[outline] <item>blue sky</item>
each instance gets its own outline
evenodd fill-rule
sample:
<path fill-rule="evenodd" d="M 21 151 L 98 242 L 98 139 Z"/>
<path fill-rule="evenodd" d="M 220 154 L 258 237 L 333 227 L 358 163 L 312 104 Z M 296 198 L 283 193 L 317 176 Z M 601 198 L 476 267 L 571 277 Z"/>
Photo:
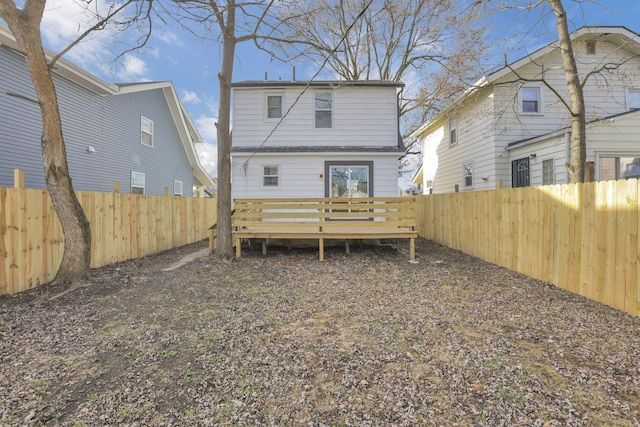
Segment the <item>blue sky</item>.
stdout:
<path fill-rule="evenodd" d="M 205 142 L 198 147 L 201 162 L 210 175 L 215 176 L 217 163 L 215 125 L 218 107 L 218 84 L 217 75 L 221 61 L 221 56 L 217 43 L 210 41 L 204 41 L 175 25 L 155 25 L 152 37 L 144 49 L 126 54 L 115 63 L 113 58 L 127 48 L 115 31 L 103 30 L 70 51 L 65 57 L 109 83 L 172 80 L 185 107 L 198 128 Z M 488 18 L 495 53 L 499 62 L 505 52 L 510 62 L 549 43 L 557 38 L 553 16 L 541 18 L 539 13 L 528 13 L 510 11 Z M 581 6 L 571 1 L 565 1 L 572 29 L 585 25 L 625 26 L 633 31 L 640 32 L 640 3 L 636 0 L 602 0 L 600 4 L 586 3 Z M 48 0 L 42 27 L 45 46 L 56 53 L 75 38 L 86 19 L 73 0 Z M 259 51 L 250 43 L 238 46 L 237 58 L 234 71 L 234 81 L 249 80 L 263 80 L 266 71 L 270 79 L 291 80 L 293 65 L 270 61 L 267 55 Z M 309 64 L 296 64 L 298 81 L 309 78 L 318 70 Z"/>

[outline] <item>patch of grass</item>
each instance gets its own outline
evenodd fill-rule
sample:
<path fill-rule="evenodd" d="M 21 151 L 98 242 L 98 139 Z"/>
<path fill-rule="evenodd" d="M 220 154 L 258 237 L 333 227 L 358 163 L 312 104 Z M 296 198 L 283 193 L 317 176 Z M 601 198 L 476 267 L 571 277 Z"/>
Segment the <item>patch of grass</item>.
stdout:
<path fill-rule="evenodd" d="M 128 420 L 132 418 L 134 414 L 134 412 L 132 408 L 128 405 L 124 404 L 120 404 L 117 408 L 116 413 L 117 419 L 121 421 Z"/>
<path fill-rule="evenodd" d="M 87 403 L 92 404 L 97 402 L 100 398 L 98 394 L 97 393 L 93 393 L 87 396 Z"/>

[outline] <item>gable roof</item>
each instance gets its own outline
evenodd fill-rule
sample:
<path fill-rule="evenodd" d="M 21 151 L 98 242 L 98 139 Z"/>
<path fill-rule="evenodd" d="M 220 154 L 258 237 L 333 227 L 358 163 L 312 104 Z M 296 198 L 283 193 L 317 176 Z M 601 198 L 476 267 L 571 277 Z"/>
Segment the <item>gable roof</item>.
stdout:
<path fill-rule="evenodd" d="M 99 95 L 104 96 L 138 92 L 157 89 L 162 89 L 164 95 L 180 137 L 181 142 L 193 171 L 193 175 L 202 185 L 211 186 L 214 182 L 201 165 L 195 147 L 195 143 L 202 143 L 202 139 L 193 122 L 179 99 L 171 81 L 158 82 L 114 84 L 105 82 L 94 75 L 63 58 L 59 58 L 51 71 L 56 74 L 69 80 Z M 0 46 L 5 46 L 17 52 L 22 54 L 15 39 L 7 27 L 0 23 Z M 52 52 L 44 48 L 46 58 L 50 60 L 56 55 Z"/>
<path fill-rule="evenodd" d="M 427 130 L 470 96 L 482 88 L 487 87 L 504 77 L 512 73 L 512 70 L 517 69 L 529 63 L 534 62 L 540 58 L 559 48 L 558 40 L 557 40 L 501 68 L 478 79 L 472 86 L 468 88 L 445 108 L 412 133 L 411 137 L 416 138 Z M 623 47 L 634 55 L 640 56 L 640 35 L 623 26 L 585 26 L 573 31 L 570 35 L 572 41 L 582 40 L 589 41 L 606 41 Z"/>

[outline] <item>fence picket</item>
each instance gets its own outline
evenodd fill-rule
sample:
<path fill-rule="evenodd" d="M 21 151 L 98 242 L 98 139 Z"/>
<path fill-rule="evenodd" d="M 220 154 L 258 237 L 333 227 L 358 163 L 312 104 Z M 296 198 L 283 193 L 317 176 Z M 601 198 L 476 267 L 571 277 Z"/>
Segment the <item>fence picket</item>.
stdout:
<path fill-rule="evenodd" d="M 513 270 L 521 272 L 635 315 L 640 314 L 640 269 L 638 265 L 640 250 L 639 228 L 640 216 L 638 205 L 640 181 L 634 179 L 628 180 L 483 191 L 428 195 L 418 197 L 418 228 L 419 236 L 470 254 Z"/>
<path fill-rule="evenodd" d="M 92 233 L 92 268 L 141 256 L 204 239 L 208 236 L 208 229 L 215 221 L 215 199 L 209 199 L 166 196 L 146 196 L 112 193 L 76 192 L 90 222 Z M 17 293 L 51 281 L 55 276 L 61 262 L 64 245 L 62 229 L 48 194 L 46 190 L 15 188 L 0 188 L 0 295 Z M 191 225 L 186 236 L 182 235 L 183 229 L 179 229 L 174 240 L 172 226 L 176 217 L 178 222 L 185 222 Z M 182 219 L 183 215 L 198 215 L 198 218 Z"/>

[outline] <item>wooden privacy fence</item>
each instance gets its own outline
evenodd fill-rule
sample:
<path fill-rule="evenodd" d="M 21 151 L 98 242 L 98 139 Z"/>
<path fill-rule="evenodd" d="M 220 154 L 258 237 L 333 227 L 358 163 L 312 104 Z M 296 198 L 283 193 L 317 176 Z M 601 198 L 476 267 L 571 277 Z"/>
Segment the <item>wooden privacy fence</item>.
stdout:
<path fill-rule="evenodd" d="M 97 267 L 162 251 L 201 240 L 208 236 L 208 229 L 216 220 L 215 199 L 163 196 L 132 195 L 115 193 L 77 192 L 78 197 L 91 224 L 92 240 L 91 268 Z M 54 278 L 62 258 L 63 246 L 63 236 L 59 221 L 46 190 L 15 188 L 0 188 L 0 295 L 20 292 L 48 282 Z"/>
<path fill-rule="evenodd" d="M 420 196 L 418 200 L 418 231 L 420 236 L 529 276 L 552 283 L 557 286 L 635 315 L 640 314 L 639 223 L 638 197 L 639 193 L 639 180 L 628 180 L 456 193 Z"/>

